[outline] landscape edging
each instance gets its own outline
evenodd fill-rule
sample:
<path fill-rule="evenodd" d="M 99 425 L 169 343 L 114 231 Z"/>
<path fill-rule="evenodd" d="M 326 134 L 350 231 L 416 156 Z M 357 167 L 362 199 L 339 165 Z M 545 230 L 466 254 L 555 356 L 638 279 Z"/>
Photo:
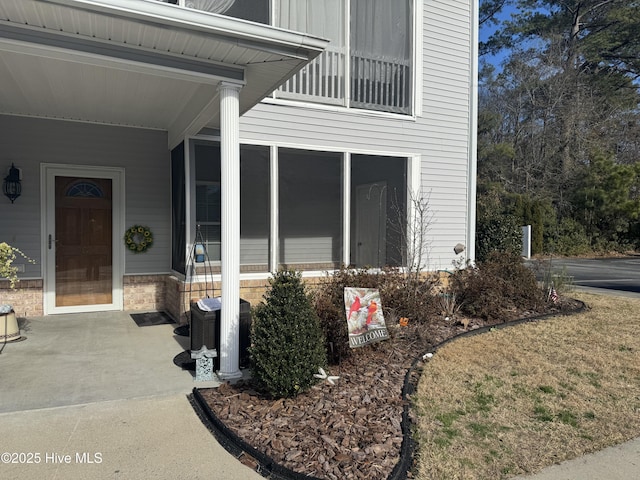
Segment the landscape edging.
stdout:
<path fill-rule="evenodd" d="M 410 413 L 411 402 L 410 397 L 416 390 L 420 371 L 426 354 L 435 352 L 452 341 L 462 338 L 476 335 L 494 330 L 538 321 L 560 316 L 578 314 L 587 308 L 586 304 L 579 300 L 580 306 L 568 312 L 557 312 L 524 318 L 499 324 L 489 325 L 472 330 L 466 331 L 447 339 L 432 347 L 415 359 L 409 368 L 405 376 L 402 392 L 403 408 L 401 426 L 403 439 L 400 450 L 400 458 L 386 480 L 401 480 L 406 478 L 409 471 L 413 464 L 413 456 L 415 448 L 415 443 L 412 437 L 412 423 Z M 233 456 L 244 464 L 252 468 L 263 477 L 278 480 L 325 480 L 319 478 L 301 474 L 278 464 L 269 456 L 259 451 L 243 440 L 224 424 L 213 412 L 200 392 L 200 388 L 194 387 L 191 394 L 187 396 L 196 413 L 203 423 L 221 445 Z"/>

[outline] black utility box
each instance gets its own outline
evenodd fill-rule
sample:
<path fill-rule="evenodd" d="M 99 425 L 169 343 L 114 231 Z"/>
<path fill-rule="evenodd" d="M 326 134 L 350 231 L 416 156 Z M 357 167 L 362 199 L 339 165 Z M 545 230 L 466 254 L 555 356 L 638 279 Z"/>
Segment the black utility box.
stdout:
<path fill-rule="evenodd" d="M 191 350 L 200 350 L 204 344 L 208 349 L 215 348 L 218 353 L 218 357 L 214 358 L 214 366 L 215 370 L 220 370 L 220 326 L 221 320 L 220 316 L 221 310 L 208 311 L 204 311 L 199 308 L 196 302 L 191 302 L 191 309 L 190 340 Z M 244 368 L 249 367 L 249 354 L 251 322 L 250 304 L 247 300 L 240 299 L 239 312 L 239 367 Z"/>

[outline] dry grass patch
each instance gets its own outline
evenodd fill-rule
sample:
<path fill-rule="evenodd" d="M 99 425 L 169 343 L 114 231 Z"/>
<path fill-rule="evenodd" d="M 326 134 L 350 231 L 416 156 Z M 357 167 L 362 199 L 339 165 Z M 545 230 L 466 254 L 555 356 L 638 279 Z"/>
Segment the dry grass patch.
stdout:
<path fill-rule="evenodd" d="M 421 479 L 496 479 L 536 472 L 547 466 L 640 436 L 640 300 L 615 297 L 574 294 L 592 308 L 586 312 L 493 331 L 479 336 L 460 339 L 440 349 L 425 367 L 414 400 L 417 419 L 418 461 L 416 476 Z"/>

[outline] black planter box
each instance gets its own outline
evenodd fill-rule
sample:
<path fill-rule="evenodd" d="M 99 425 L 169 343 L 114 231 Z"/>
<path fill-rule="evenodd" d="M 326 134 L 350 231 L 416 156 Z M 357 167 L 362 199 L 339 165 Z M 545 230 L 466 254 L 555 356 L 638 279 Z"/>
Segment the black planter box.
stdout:
<path fill-rule="evenodd" d="M 220 325 L 221 321 L 220 316 L 221 310 L 209 311 L 204 311 L 199 308 L 196 302 L 191 303 L 190 343 L 192 351 L 201 349 L 203 345 L 210 349 L 215 348 L 218 353 L 218 357 L 214 358 L 214 370 L 220 370 Z M 249 365 L 249 354 L 251 323 L 250 304 L 247 300 L 240 299 L 239 322 L 239 366 L 246 369 Z"/>

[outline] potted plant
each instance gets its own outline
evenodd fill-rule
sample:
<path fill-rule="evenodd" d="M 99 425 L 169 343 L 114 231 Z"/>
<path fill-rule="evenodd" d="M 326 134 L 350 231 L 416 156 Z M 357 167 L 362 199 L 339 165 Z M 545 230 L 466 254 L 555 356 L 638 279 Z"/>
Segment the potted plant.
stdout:
<path fill-rule="evenodd" d="M 28 257 L 20 250 L 11 246 L 5 242 L 0 242 L 0 278 L 8 279 L 10 288 L 14 289 L 18 280 L 17 276 L 18 268 L 12 265 L 18 255 L 23 257 L 27 262 L 34 263 L 34 261 Z M 5 342 L 17 340 L 21 338 L 18 324 L 13 309 L 10 305 L 0 305 L 0 340 Z"/>

